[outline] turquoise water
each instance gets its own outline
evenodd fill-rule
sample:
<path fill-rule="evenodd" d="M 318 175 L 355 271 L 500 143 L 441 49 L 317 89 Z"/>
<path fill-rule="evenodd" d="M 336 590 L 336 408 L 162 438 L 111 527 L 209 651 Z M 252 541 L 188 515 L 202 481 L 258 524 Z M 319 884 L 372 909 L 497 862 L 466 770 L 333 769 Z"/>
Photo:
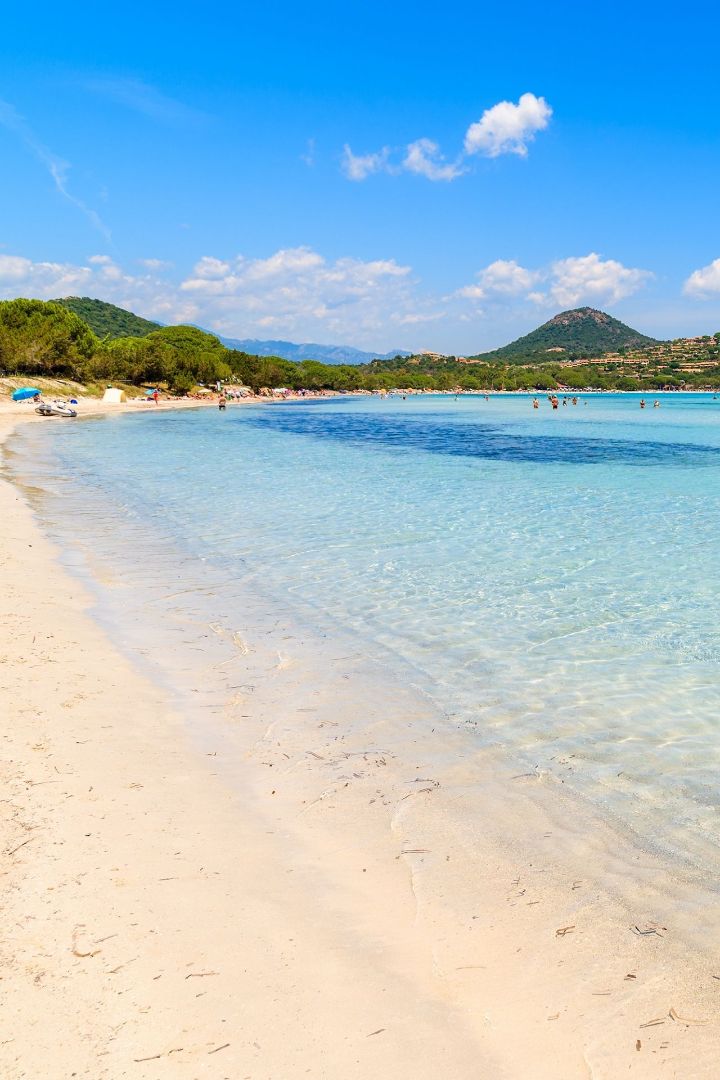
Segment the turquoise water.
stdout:
<path fill-rule="evenodd" d="M 641 410 L 636 396 L 590 395 L 553 413 L 543 397 L 538 411 L 527 397 L 352 398 L 232 408 L 224 415 L 210 409 L 59 424 L 48 441 L 30 429 L 19 438 L 21 473 L 46 491 L 41 507 L 71 554 L 75 543 L 86 563 L 110 567 L 149 597 L 175 595 L 198 585 L 206 603 L 234 616 L 240 629 L 250 596 L 267 597 L 267 607 L 331 637 L 335 626 L 350 634 L 397 679 L 410 679 L 435 699 L 450 723 L 467 728 L 469 744 L 501 747 L 511 761 L 554 774 L 639 836 L 698 866 L 718 856 L 720 737 L 720 402 L 711 395 L 663 395 L 661 408 Z M 122 602 L 107 619 L 122 622 Z"/>

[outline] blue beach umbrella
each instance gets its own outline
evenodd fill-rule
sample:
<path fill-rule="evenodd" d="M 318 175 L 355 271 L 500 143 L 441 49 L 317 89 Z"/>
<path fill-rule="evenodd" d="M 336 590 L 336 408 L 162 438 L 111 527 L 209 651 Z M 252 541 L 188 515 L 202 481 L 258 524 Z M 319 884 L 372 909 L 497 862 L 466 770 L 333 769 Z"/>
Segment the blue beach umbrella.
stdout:
<path fill-rule="evenodd" d="M 40 390 L 33 388 L 26 387 L 24 388 L 19 388 L 12 393 L 12 401 L 20 401 L 35 397 L 35 396 L 40 394 Z"/>

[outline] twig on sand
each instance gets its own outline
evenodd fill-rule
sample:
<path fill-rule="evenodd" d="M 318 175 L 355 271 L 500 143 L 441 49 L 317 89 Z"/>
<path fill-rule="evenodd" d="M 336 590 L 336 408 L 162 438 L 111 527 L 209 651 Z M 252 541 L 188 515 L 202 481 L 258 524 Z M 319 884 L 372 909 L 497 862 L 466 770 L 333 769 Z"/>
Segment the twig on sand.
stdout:
<path fill-rule="evenodd" d="M 168 1056 L 174 1053 L 182 1052 L 183 1047 L 177 1047 L 166 1051 L 140 1058 L 133 1059 L 133 1061 L 137 1063 L 160 1059 L 164 1056 Z"/>
<path fill-rule="evenodd" d="M 368 1034 L 366 1037 L 368 1037 L 368 1038 L 381 1033 L 385 1031 L 386 1030 L 385 1028 L 381 1028 Z"/>
<path fill-rule="evenodd" d="M 557 937 L 563 937 L 569 933 L 573 932 L 576 927 L 574 923 L 573 925 L 562 927 L 556 930 L 555 935 Z"/>
<path fill-rule="evenodd" d="M 656 935 L 663 938 L 663 934 L 659 931 L 667 931 L 667 927 L 662 927 L 650 926 L 642 930 L 639 926 L 635 925 L 630 930 L 638 936 L 643 936 Z"/>
<path fill-rule="evenodd" d="M 213 1054 L 218 1052 L 224 1049 L 229 1047 L 231 1044 L 228 1042 L 209 1051 L 208 1050 L 208 1054 Z"/>
<path fill-rule="evenodd" d="M 34 837 L 29 837 L 14 848 L 4 853 L 8 856 L 10 856 L 14 854 L 27 844 L 31 842 Z"/>
<path fill-rule="evenodd" d="M 187 974 L 185 977 L 186 981 L 191 978 L 198 977 L 214 976 L 220 974 L 215 971 L 205 971 L 203 972 L 196 972 Z"/>
<path fill-rule="evenodd" d="M 642 1029 L 660 1025 L 666 1023 L 666 1017 L 659 1018 L 655 1018 L 638 1026 Z"/>
<path fill-rule="evenodd" d="M 708 1020 L 687 1018 L 679 1016 L 674 1008 L 670 1008 L 669 1013 L 670 1018 L 674 1021 L 688 1025 L 700 1026 L 705 1025 L 710 1022 Z"/>
<path fill-rule="evenodd" d="M 109 970 L 107 974 L 115 974 L 125 967 L 132 963 L 137 961 L 140 957 L 136 957 L 129 960 L 118 965 L 114 968 Z"/>
<path fill-rule="evenodd" d="M 72 945 L 71 950 L 74 955 L 79 958 L 84 958 L 93 957 L 99 954 L 102 950 L 98 948 L 94 950 L 82 951 L 78 948 L 78 937 L 81 931 L 85 929 L 84 925 L 79 925 L 74 928 L 72 935 Z"/>

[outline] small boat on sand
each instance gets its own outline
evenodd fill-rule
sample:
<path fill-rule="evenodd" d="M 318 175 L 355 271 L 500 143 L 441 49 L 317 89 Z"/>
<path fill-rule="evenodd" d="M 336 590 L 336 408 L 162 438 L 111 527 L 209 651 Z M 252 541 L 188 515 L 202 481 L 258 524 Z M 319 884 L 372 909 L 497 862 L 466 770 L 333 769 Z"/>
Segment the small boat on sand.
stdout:
<path fill-rule="evenodd" d="M 77 417 L 77 411 L 67 402 L 59 399 L 49 402 L 42 402 L 36 407 L 35 411 L 39 414 L 44 416 Z"/>

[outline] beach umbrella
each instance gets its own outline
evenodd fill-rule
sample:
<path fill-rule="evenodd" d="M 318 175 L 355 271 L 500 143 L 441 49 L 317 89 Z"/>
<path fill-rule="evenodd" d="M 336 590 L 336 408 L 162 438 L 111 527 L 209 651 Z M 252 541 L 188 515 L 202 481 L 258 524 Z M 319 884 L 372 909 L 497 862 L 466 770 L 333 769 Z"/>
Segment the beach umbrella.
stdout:
<path fill-rule="evenodd" d="M 37 388 L 24 387 L 18 389 L 13 392 L 12 397 L 12 401 L 20 401 L 35 397 L 41 393 Z"/>
<path fill-rule="evenodd" d="M 156 393 L 156 389 L 147 389 L 145 392 L 146 396 L 151 396 Z"/>

